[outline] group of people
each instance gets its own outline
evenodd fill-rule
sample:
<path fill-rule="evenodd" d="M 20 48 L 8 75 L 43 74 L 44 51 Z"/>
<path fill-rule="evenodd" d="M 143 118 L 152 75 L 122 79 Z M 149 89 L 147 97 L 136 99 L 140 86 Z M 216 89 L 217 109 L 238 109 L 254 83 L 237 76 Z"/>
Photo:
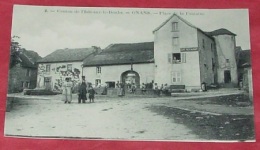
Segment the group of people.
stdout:
<path fill-rule="evenodd" d="M 95 96 L 96 92 L 92 86 L 88 86 L 85 79 L 85 76 L 82 76 L 82 81 L 79 83 L 78 88 L 78 103 L 86 103 L 87 99 L 87 92 L 89 96 L 88 97 L 90 101 L 90 103 L 94 103 Z M 167 84 L 163 84 L 160 86 L 159 87 L 157 83 L 152 84 L 152 86 L 151 87 L 146 84 L 142 83 L 140 87 L 141 90 L 141 94 L 146 94 L 147 90 L 149 89 L 153 89 L 155 95 L 159 95 L 157 96 L 163 95 L 167 95 L 169 92 L 169 87 Z M 64 102 L 65 103 L 71 103 L 72 99 L 72 93 L 73 83 L 72 83 L 70 78 L 66 78 L 64 83 L 63 84 L 63 93 L 62 99 Z M 135 83 L 125 85 L 121 82 L 117 81 L 116 85 L 117 91 L 117 95 L 120 97 L 124 96 L 126 91 L 125 92 L 126 87 L 128 89 L 130 93 L 135 94 L 137 88 L 135 84 Z"/>
<path fill-rule="evenodd" d="M 154 85 L 154 89 L 153 87 L 154 91 L 154 93 L 159 96 L 163 94 L 164 95 L 168 95 L 169 93 L 169 86 L 166 84 L 161 84 L 160 88 L 157 84 L 156 82 Z"/>
<path fill-rule="evenodd" d="M 85 80 L 85 76 L 82 76 L 82 80 L 80 84 L 78 86 L 78 103 L 86 103 L 87 97 L 87 93 L 89 93 L 89 97 L 90 103 L 94 102 L 95 94 L 97 94 L 95 90 L 94 90 L 92 86 L 90 86 L 88 87 Z M 62 99 L 66 105 L 66 103 L 68 103 L 70 104 L 72 100 L 72 93 L 73 83 L 71 82 L 71 78 L 65 78 L 65 82 L 63 84 Z"/>
<path fill-rule="evenodd" d="M 157 83 L 151 84 L 153 85 L 148 88 L 147 87 L 147 85 L 146 85 L 143 83 L 142 82 L 141 89 L 142 94 L 145 94 L 147 90 L 148 89 L 153 89 L 155 95 L 159 95 L 157 96 L 164 95 L 168 95 L 169 93 L 169 86 L 166 84 L 161 84 L 161 85 L 160 87 Z"/>
<path fill-rule="evenodd" d="M 168 95 L 169 93 L 169 86 L 166 84 L 161 84 L 161 86 L 160 86 L 156 83 L 152 83 L 146 84 L 142 83 L 140 86 L 141 94 L 145 95 L 147 92 L 147 90 L 151 89 L 151 90 L 153 89 L 155 95 L 159 95 L 157 96 L 164 95 Z M 128 89 L 129 92 L 133 94 L 135 94 L 137 88 L 135 84 L 134 83 L 130 84 L 126 84 L 126 86 L 121 82 L 117 81 L 116 86 L 117 90 L 118 88 L 117 95 L 121 97 L 125 95 L 125 89 Z"/>

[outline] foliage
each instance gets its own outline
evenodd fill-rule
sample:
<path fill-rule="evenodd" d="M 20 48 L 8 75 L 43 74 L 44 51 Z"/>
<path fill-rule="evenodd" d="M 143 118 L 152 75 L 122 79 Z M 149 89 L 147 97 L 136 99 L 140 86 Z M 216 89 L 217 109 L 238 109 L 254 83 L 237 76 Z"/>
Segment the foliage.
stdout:
<path fill-rule="evenodd" d="M 15 65 L 21 61 L 19 57 L 21 49 L 21 45 L 15 40 L 21 38 L 17 36 L 13 36 L 11 39 L 10 52 L 10 57 L 9 68 L 11 68 L 15 66 Z"/>

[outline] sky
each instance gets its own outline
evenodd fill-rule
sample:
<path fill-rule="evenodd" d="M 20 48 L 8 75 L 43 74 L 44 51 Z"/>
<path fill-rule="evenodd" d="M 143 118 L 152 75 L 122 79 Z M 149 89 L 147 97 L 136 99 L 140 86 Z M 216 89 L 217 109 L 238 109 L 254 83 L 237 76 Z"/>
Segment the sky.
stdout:
<path fill-rule="evenodd" d="M 158 27 L 174 13 L 180 16 L 195 26 L 204 31 L 212 31 L 221 28 L 225 28 L 236 34 L 236 44 L 244 49 L 250 49 L 250 43 L 248 9 L 182 9 L 132 8 L 84 7 L 65 7 L 43 6 L 35 6 L 15 5 L 13 10 L 12 31 L 12 36 L 17 36 L 21 37 L 14 40 L 20 43 L 21 47 L 30 50 L 36 51 L 40 56 L 44 57 L 49 54 L 58 49 L 69 48 L 87 48 L 93 46 L 104 48 L 113 43 L 127 43 L 150 42 L 154 40 L 154 36 L 152 31 Z"/>

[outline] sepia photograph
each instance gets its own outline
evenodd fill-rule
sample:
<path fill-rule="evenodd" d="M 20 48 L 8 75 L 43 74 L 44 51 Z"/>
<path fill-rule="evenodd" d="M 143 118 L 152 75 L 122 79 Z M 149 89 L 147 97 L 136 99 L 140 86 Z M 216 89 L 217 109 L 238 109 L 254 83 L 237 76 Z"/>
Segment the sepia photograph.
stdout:
<path fill-rule="evenodd" d="M 53 138 L 62 139 L 151 141 L 240 142 L 255 142 L 254 109 L 249 20 L 248 9 L 183 9 L 93 7 L 74 7 L 14 5 L 13 9 L 10 45 L 10 56 L 6 105 L 4 133 L 6 137 L 25 138 Z"/>

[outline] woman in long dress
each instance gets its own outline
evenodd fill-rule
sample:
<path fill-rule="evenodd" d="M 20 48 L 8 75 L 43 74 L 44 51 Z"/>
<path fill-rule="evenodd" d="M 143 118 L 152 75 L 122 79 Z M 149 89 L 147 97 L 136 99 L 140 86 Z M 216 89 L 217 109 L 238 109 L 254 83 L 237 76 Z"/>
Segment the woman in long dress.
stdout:
<path fill-rule="evenodd" d="M 64 83 L 63 86 L 63 99 L 65 102 L 66 103 L 71 103 L 72 99 L 72 88 L 73 84 L 70 80 L 70 78 L 66 78 Z"/>

